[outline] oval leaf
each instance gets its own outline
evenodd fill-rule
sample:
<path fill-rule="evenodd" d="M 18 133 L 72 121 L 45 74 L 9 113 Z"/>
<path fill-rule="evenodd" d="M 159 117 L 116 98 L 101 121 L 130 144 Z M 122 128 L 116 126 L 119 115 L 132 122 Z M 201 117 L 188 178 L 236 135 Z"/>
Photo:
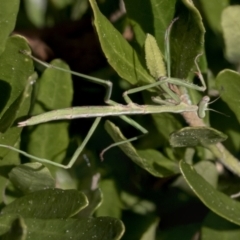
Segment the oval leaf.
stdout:
<path fill-rule="evenodd" d="M 28 239 L 36 240 L 47 239 L 49 238 L 53 240 L 67 240 L 65 239 L 79 240 L 77 239 L 86 240 L 93 239 L 116 240 L 120 239 L 123 234 L 124 230 L 124 225 L 120 220 L 108 217 L 100 217 L 98 218 L 74 219 L 63 219 L 65 220 L 59 219 L 46 220 L 38 219 L 24 219 L 28 227 L 29 225 L 29 229 Z"/>
<path fill-rule="evenodd" d="M 219 142 L 221 142 L 227 139 L 227 136 L 221 132 L 213 128 L 205 127 L 185 127 L 187 128 L 183 128 L 180 130 L 175 132 L 170 135 L 170 145 L 174 147 L 191 147 L 201 145 L 205 146 L 206 145 L 215 144 Z"/>
<path fill-rule="evenodd" d="M 125 229 L 123 224 L 120 220 L 109 217 L 101 217 L 97 218 L 69 219 L 49 219 L 27 218 L 23 218 L 27 231 L 27 239 L 32 240 L 40 240 L 44 239 L 59 240 L 64 240 L 68 239 L 75 240 L 86 240 L 93 239 L 116 240 L 121 239 Z M 7 237 L 7 233 L 11 228 L 13 222 L 19 218 L 16 214 L 10 215 L 6 214 L 0 216 L 0 233 L 1 235 L 5 233 Z M 11 240 L 14 238 L 10 238 Z"/>
<path fill-rule="evenodd" d="M 22 191 L 24 194 L 28 193 L 55 187 L 55 182 L 48 169 L 41 164 L 36 162 L 34 163 L 29 163 L 20 165 L 12 169 L 10 173 L 9 174 L 9 178 L 11 182 L 15 185 L 15 187 Z"/>
<path fill-rule="evenodd" d="M 200 0 L 201 8 L 202 8 L 204 12 L 204 16 L 205 16 L 208 23 L 214 32 L 218 33 L 222 32 L 221 22 L 221 18 L 222 12 L 229 4 L 229 0 L 221 0 L 221 4 L 219 4 L 219 0 L 210 0 L 212 1 L 206 0 Z"/>
<path fill-rule="evenodd" d="M 10 227 L 8 232 L 1 236 L 1 240 L 10 240 L 8 239 L 15 240 L 26 240 L 27 238 L 27 227 L 25 223 L 23 218 L 19 217 L 17 217 L 17 218 L 13 220 Z M 6 224 L 6 223 L 5 221 L 4 224 Z M 6 228 L 8 227 L 5 225 Z"/>
<path fill-rule="evenodd" d="M 136 52 L 131 46 L 123 37 L 120 32 L 119 33 L 100 11 L 95 0 L 90 0 L 90 3 L 93 10 L 94 16 L 94 24 L 96 28 L 101 45 L 103 51 L 110 64 L 121 77 L 129 82 L 129 83 L 134 84 L 138 83 L 139 79 L 146 83 L 151 83 L 155 80 L 150 76 L 146 70 L 142 65 L 143 60 L 140 60 Z"/>
<path fill-rule="evenodd" d="M 18 114 L 26 99 L 30 97 L 29 96 L 32 90 L 32 85 L 35 81 L 37 79 L 37 75 L 38 74 L 34 73 L 30 76 L 29 77 L 25 87 L 22 91 L 20 95 L 14 101 L 4 113 L 1 118 L 0 121 L 0 132 L 3 133 L 10 127 L 11 127 Z"/>
<path fill-rule="evenodd" d="M 144 44 L 145 38 L 145 34 L 148 33 L 153 34 L 162 52 L 164 49 L 164 33 L 174 17 L 176 0 L 148 0 L 146 1 L 133 0 L 129 1 L 124 1 L 127 13 L 127 17 L 134 21 L 132 26 L 136 40 L 142 48 Z M 141 28 L 144 34 L 139 33 L 138 29 L 135 28 L 137 24 L 137 28 Z M 144 11 L 139 11 L 140 9 L 144 9 Z"/>
<path fill-rule="evenodd" d="M 236 116 L 238 120 L 238 121 L 240 125 L 240 106 L 239 102 L 240 90 L 240 75 L 238 72 L 226 69 L 226 70 L 221 71 L 217 76 L 216 80 L 216 84 L 218 88 L 221 93 L 221 99 L 225 102 L 226 102 L 229 107 Z"/>
<path fill-rule="evenodd" d="M 47 2 L 46 0 L 42 1 L 39 1 L 25 0 L 24 4 L 25 10 L 29 20 L 30 20 L 32 24 L 39 28 L 43 28 L 45 23 L 46 18 Z"/>
<path fill-rule="evenodd" d="M 19 240 L 26 239 L 26 226 L 23 218 L 19 216 L 16 214 L 12 214 L 8 215 L 0 215 L 0 232 L 1 240 L 8 239 L 15 239 Z M 10 235 L 13 234 L 17 234 L 15 233 L 19 234 L 17 236 L 15 235 Z M 17 237 L 19 238 L 13 238 L 13 236 Z M 11 231 L 13 230 L 14 232 Z"/>
<path fill-rule="evenodd" d="M 128 142 L 120 145 L 119 146 L 121 149 L 131 160 L 144 169 L 154 176 L 159 177 L 164 177 L 171 176 L 178 173 L 179 172 L 177 162 L 172 161 L 163 156 L 162 154 L 157 151 L 152 149 L 144 150 L 136 150 L 131 143 Z M 123 141 L 127 140 L 123 135 L 118 127 L 117 127 L 112 123 L 110 121 L 106 121 L 105 124 L 105 128 L 106 130 L 113 139 L 116 142 Z"/>
<path fill-rule="evenodd" d="M 230 6 L 226 8 L 225 8 L 222 14 L 222 24 L 223 34 L 225 42 L 226 48 L 226 56 L 229 61 L 236 64 L 240 62 L 240 30 L 239 32 L 240 24 L 240 6 Z"/>
<path fill-rule="evenodd" d="M 211 212 L 210 212 L 204 220 L 201 230 L 201 240 L 219 239 L 224 240 L 238 240 L 240 235 L 240 230 L 239 226 L 232 223 L 226 220 Z"/>
<path fill-rule="evenodd" d="M 0 38 L 0 54 L 4 51 L 5 45 L 8 38 L 14 29 L 17 16 L 19 8 L 20 1 L 18 0 L 11 0 L 7 1 L 2 1 L 1 4 L 1 16 L 0 27 L 1 31 Z"/>
<path fill-rule="evenodd" d="M 179 18 L 174 24 L 172 29 L 170 38 L 171 50 L 171 60 L 172 64 L 171 69 L 171 75 L 175 77 L 183 79 L 187 77 L 194 63 L 194 59 L 195 59 L 197 55 L 204 52 L 203 48 L 204 44 L 204 35 L 205 31 L 201 16 L 197 8 L 194 6 L 193 1 L 185 0 L 177 1 L 175 12 L 175 15 Z"/>
<path fill-rule="evenodd" d="M 25 196 L 17 199 L 13 202 L 4 208 L 1 213 L 4 214 L 18 214 L 25 218 L 39 218 L 43 219 L 56 218 L 65 218 L 70 217 L 77 214 L 81 209 L 85 208 L 88 204 L 87 199 L 84 194 L 76 190 L 46 189 L 48 190 L 43 190 L 32 193 Z"/>
<path fill-rule="evenodd" d="M 203 203 L 214 212 L 224 218 L 236 224 L 240 225 L 240 202 L 238 202 L 232 199 L 226 195 L 220 192 L 215 189 L 195 171 L 194 168 L 185 162 L 184 161 L 180 161 L 180 169 L 184 177 L 184 178 L 190 187 Z"/>
<path fill-rule="evenodd" d="M 30 51 L 29 47 L 24 37 L 17 36 L 13 36 L 8 39 L 5 50 L 0 57 L 0 87 L 1 91 L 0 100 L 0 105 L 1 117 L 6 113 L 7 109 L 11 108 L 19 97 L 23 92 L 29 82 L 29 77 L 34 75 L 33 64 L 32 60 L 26 58 L 23 54 L 19 53 L 19 50 L 24 49 Z M 2 129 L 5 133 L 0 133 L 0 144 L 8 145 L 13 146 L 17 141 L 22 130 L 22 128 L 12 127 L 4 131 L 7 129 Z M 29 92 L 24 97 L 19 105 L 19 109 L 14 108 L 16 119 L 20 118 L 27 115 L 29 110 L 31 98 L 30 97 L 31 88 L 29 88 Z M 3 158 L 8 150 L 0 147 L 0 156 Z M 9 124 L 5 122 L 5 126 L 9 126 Z"/>

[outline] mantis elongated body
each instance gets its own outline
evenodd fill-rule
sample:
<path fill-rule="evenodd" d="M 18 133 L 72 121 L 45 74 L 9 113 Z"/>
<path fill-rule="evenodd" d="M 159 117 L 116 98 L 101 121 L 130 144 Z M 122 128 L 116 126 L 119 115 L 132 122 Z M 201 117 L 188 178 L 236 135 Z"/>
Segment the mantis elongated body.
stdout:
<path fill-rule="evenodd" d="M 83 118 L 96 117 L 96 118 L 86 137 L 79 148 L 77 149 L 69 163 L 65 165 L 53 162 L 47 159 L 39 158 L 35 156 L 29 154 L 13 147 L 5 145 L 0 145 L 0 147 L 4 147 L 18 152 L 37 161 L 50 164 L 55 166 L 60 167 L 67 169 L 71 167 L 74 163 L 90 138 L 95 130 L 101 119 L 101 117 L 110 116 L 118 116 L 139 130 L 145 135 L 148 131 L 132 119 L 125 115 L 148 114 L 154 114 L 166 112 L 176 113 L 187 112 L 194 112 L 202 114 L 206 109 L 206 102 L 204 98 L 204 105 L 201 100 L 199 106 L 195 105 L 188 105 L 182 102 L 176 105 L 160 105 L 139 105 L 132 102 L 128 95 L 129 94 L 133 93 L 157 86 L 161 86 L 161 84 L 168 83 L 172 83 L 177 85 L 183 85 L 187 87 L 202 91 L 206 88 L 189 83 L 185 82 L 182 84 L 182 81 L 178 79 L 164 78 L 164 80 L 160 80 L 155 83 L 140 87 L 129 91 L 124 93 L 123 95 L 125 99 L 128 104 L 126 105 L 119 104 L 109 99 L 111 92 L 111 84 L 109 84 L 109 81 L 104 82 L 100 82 L 100 84 L 105 84 L 107 87 L 107 93 L 105 97 L 105 102 L 112 106 L 96 106 L 76 107 L 64 109 L 60 109 L 47 112 L 31 118 L 18 124 L 20 128 L 21 127 L 38 124 L 40 123 L 58 120 L 79 118 Z M 126 141 L 115 143 L 114 146 L 117 146 L 126 142 L 129 142 L 137 139 L 139 137 L 134 137 Z M 56 66 L 47 65 L 48 66 L 54 68 Z M 44 63 L 45 66 L 48 63 Z M 34 57 L 30 56 L 35 59 Z"/>
<path fill-rule="evenodd" d="M 198 105 L 189 105 L 181 101 L 181 98 L 168 87 L 168 84 L 177 85 L 201 91 L 206 91 L 206 86 L 200 71 L 197 61 L 201 54 L 195 58 L 195 63 L 202 86 L 197 85 L 175 78 L 170 78 L 170 60 L 167 60 L 168 66 L 168 76 L 158 76 L 157 82 L 135 88 L 125 92 L 123 96 L 127 104 L 126 105 L 118 104 L 110 99 L 112 90 L 112 82 L 92 77 L 86 75 L 56 67 L 40 60 L 34 57 L 26 51 L 21 50 L 22 53 L 48 68 L 54 68 L 58 70 L 70 72 L 71 74 L 76 75 L 105 86 L 106 88 L 105 103 L 109 106 L 88 106 L 54 110 L 35 116 L 34 116 L 27 120 L 19 123 L 18 126 L 21 127 L 52 121 L 63 119 L 85 118 L 96 117 L 94 122 L 83 142 L 75 152 L 69 163 L 65 165 L 53 162 L 47 159 L 39 158 L 31 155 L 25 152 L 10 146 L 0 145 L 0 147 L 8 148 L 18 152 L 37 161 L 50 164 L 59 167 L 66 168 L 64 169 L 70 168 L 74 163 L 97 127 L 102 117 L 109 116 L 118 116 L 125 121 L 142 132 L 145 135 L 148 131 L 132 119 L 125 115 L 148 114 L 154 114 L 166 112 L 175 113 L 190 112 L 194 112 L 200 116 L 198 117 L 204 117 L 209 98 L 203 98 Z M 134 93 L 142 91 L 151 88 L 162 88 L 163 85 L 163 90 L 169 94 L 171 101 L 158 100 L 158 96 L 152 100 L 156 103 L 163 103 L 166 105 L 140 105 L 133 103 L 128 95 Z M 135 140 L 139 137 L 135 137 L 130 139 L 113 144 L 110 146 L 117 146 L 124 143 Z M 169 54 L 170 49 L 168 41 L 167 42 L 167 49 L 166 53 Z M 166 33 L 167 39 L 173 22 L 172 23 Z"/>
<path fill-rule="evenodd" d="M 184 103 L 180 103 L 179 105 L 168 106 L 146 105 L 140 105 L 134 103 L 126 105 L 117 104 L 113 106 L 98 106 L 76 107 L 56 110 L 50 111 L 31 118 L 25 121 L 17 123 L 19 127 L 34 125 L 41 123 L 58 120 L 62 120 L 80 118 L 101 117 L 114 116 L 131 115 L 135 115 L 154 114 L 168 112 L 172 113 L 191 112 L 195 112 L 200 108 L 196 105 L 188 105 Z"/>

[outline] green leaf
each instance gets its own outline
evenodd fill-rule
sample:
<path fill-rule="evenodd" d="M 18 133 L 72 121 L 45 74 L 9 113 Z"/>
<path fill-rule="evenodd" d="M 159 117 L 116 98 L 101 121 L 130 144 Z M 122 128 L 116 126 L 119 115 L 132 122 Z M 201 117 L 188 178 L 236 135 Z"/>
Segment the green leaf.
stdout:
<path fill-rule="evenodd" d="M 194 168 L 198 174 L 206 180 L 209 184 L 215 188 L 217 188 L 218 182 L 218 173 L 215 164 L 209 161 L 203 160 L 199 162 L 195 164 L 194 163 Z M 184 179 L 185 178 L 181 175 L 180 175 L 173 184 L 174 187 L 177 187 L 188 193 L 189 195 L 193 195 L 193 193 L 190 187 Z"/>
<path fill-rule="evenodd" d="M 1 32 L 0 37 L 0 53 L 1 55 L 5 48 L 5 45 L 9 36 L 12 32 L 14 29 L 17 16 L 20 2 L 19 0 L 11 0 L 7 1 L 1 1 L 0 6 L 0 20 L 1 18 L 0 25 Z"/>
<path fill-rule="evenodd" d="M 38 1 L 28 0 L 24 0 L 24 4 L 26 11 L 27 15 L 29 19 L 35 26 L 39 28 L 44 27 L 45 21 L 45 17 L 47 6 L 47 2 L 46 0 Z"/>
<path fill-rule="evenodd" d="M 0 162 L 0 175 L 6 177 L 4 178 L 8 178 L 8 174 L 13 167 L 19 164 L 20 164 L 20 160 L 19 155 L 16 151 L 8 151 L 8 152 Z M 15 148 L 19 148 L 19 140 L 14 146 Z"/>
<path fill-rule="evenodd" d="M 14 102 L 19 96 L 24 89 L 28 81 L 28 77 L 33 75 L 33 65 L 31 60 L 26 60 L 25 56 L 18 51 L 21 49 L 25 49 L 30 50 L 24 37 L 17 36 L 9 38 L 6 45 L 6 49 L 0 57 L 0 64 L 1 72 L 0 70 L 1 88 L 2 93 L 0 100 L 0 109 L 2 116 L 5 112 Z"/>
<path fill-rule="evenodd" d="M 234 104 L 235 100 L 232 96 L 236 96 L 238 90 L 231 86 L 232 84 L 236 86 L 238 85 L 238 81 L 235 81 L 233 76 L 235 75 L 238 80 L 240 75 L 236 72 L 231 71 L 226 69 L 220 72 L 216 77 L 216 79 L 214 79 L 215 87 L 219 92 L 220 100 L 216 102 L 212 108 L 217 110 L 226 115 L 221 117 L 219 114 L 210 114 L 212 115 L 211 119 L 211 123 L 213 127 L 220 130 L 226 134 L 228 138 L 224 145 L 233 155 L 237 156 L 240 149 L 240 130 L 239 132 L 240 114 L 236 110 L 232 111 L 230 106 L 234 108 L 232 109 L 237 109 L 237 105 Z M 226 87 L 231 89 L 230 92 L 224 90 Z M 228 70 L 232 73 L 227 74 Z"/>
<path fill-rule="evenodd" d="M 108 216 L 117 218 L 121 219 L 122 207 L 120 200 L 119 194 L 115 182 L 111 179 L 108 179 L 100 181 L 99 186 L 102 192 L 103 199 L 102 203 L 96 212 L 96 216 Z"/>
<path fill-rule="evenodd" d="M 212 1 L 206 0 L 200 0 L 200 3 L 205 16 L 209 24 L 213 31 L 217 33 L 222 32 L 221 22 L 221 18 L 222 12 L 229 4 L 230 1 L 228 0 L 210 0 Z"/>
<path fill-rule="evenodd" d="M 147 35 L 145 43 L 145 54 L 147 67 L 149 70 L 151 75 L 157 80 L 160 78 L 158 77 L 166 76 L 165 62 L 164 64 L 162 53 L 161 53 L 159 48 L 155 39 L 152 35 L 148 34 Z"/>
<path fill-rule="evenodd" d="M 162 113 L 160 114 L 153 114 L 152 117 L 156 126 L 157 129 L 160 134 L 168 141 L 170 133 L 174 132 L 173 131 L 182 127 L 182 124 L 176 118 L 176 117 L 169 113 Z"/>
<path fill-rule="evenodd" d="M 133 32 L 134 32 L 134 44 L 133 42 L 132 46 L 141 56 L 142 52 L 142 49 L 144 45 L 146 39 L 146 35 L 149 31 L 148 32 L 144 32 L 142 28 L 139 24 L 139 23 L 134 20 L 129 18 L 130 17 L 128 13 L 128 17 L 127 19 L 131 27 Z M 133 1 L 129 1 L 127 2 L 131 2 Z M 126 6 L 126 1 L 125 4 Z M 146 20 L 145 22 L 147 22 Z"/>
<path fill-rule="evenodd" d="M 55 182 L 50 173 L 48 169 L 41 164 L 39 163 L 26 163 L 28 164 L 23 164 L 16 167 L 12 169 L 12 170 L 9 174 L 9 179 L 15 186 L 17 188 L 26 194 L 28 193 L 37 191 L 49 188 L 54 188 L 55 186 Z"/>
<path fill-rule="evenodd" d="M 9 107 L 5 112 L 1 118 L 0 123 L 0 132 L 4 132 L 13 124 L 15 119 L 16 119 L 18 113 L 24 103 L 25 100 L 29 97 L 29 93 L 30 93 L 32 89 L 31 86 L 35 81 L 37 79 L 37 75 L 38 74 L 34 73 L 28 78 L 28 80 L 25 87 L 21 93 L 17 98 Z"/>
<path fill-rule="evenodd" d="M 220 192 L 215 189 L 208 183 L 198 174 L 196 172 L 192 166 L 181 160 L 180 165 L 180 169 L 184 177 L 184 178 L 190 187 L 198 197 L 210 210 L 231 222 L 240 225 L 240 203 L 232 199 L 226 195 Z"/>
<path fill-rule="evenodd" d="M 168 1 L 170 0 L 140 0 L 142 1 L 134 0 L 129 1 L 125 1 L 125 4 L 128 18 L 129 18 L 137 23 L 145 33 L 149 33 L 155 37 L 159 47 L 160 47 L 161 51 L 164 51 L 164 41 L 165 43 L 164 35 L 167 28 L 171 22 L 174 17 L 175 8 L 176 0 Z M 145 40 L 145 36 L 139 36 L 138 31 L 134 31 L 137 40 L 141 47 L 143 46 Z M 144 11 L 139 11 L 139 9 L 144 9 Z M 134 24 L 133 27 L 134 29 Z"/>
<path fill-rule="evenodd" d="M 12 226 L 15 221 L 18 221 L 19 218 L 22 218 L 17 215 L 18 214 L 15 214 L 11 215 L 0 215 L 0 236 L 2 237 L 3 234 L 6 234 L 7 235 L 9 231 L 11 231 Z"/>
<path fill-rule="evenodd" d="M 240 230 L 239 226 L 232 223 L 226 220 L 211 212 L 210 212 L 204 220 L 201 230 L 201 239 L 204 240 L 220 239 L 223 240 L 238 240 L 240 235 Z"/>
<path fill-rule="evenodd" d="M 239 107 L 238 101 L 240 90 L 239 92 L 240 80 L 240 76 L 237 72 L 230 70 L 227 69 L 222 71 L 217 75 L 216 82 L 217 87 L 221 93 L 221 97 L 224 102 L 226 102 L 229 107 L 236 116 L 237 119 L 240 124 L 240 120 Z M 239 176 L 240 176 L 240 169 L 239 160 L 233 156 L 230 152 L 221 146 L 218 146 L 210 145 L 206 147 L 211 150 L 218 159 L 230 170 Z M 230 131 L 232 131 L 231 127 L 233 127 L 232 123 L 233 122 L 229 121 L 229 127 Z M 233 136 L 234 135 L 230 135 L 230 141 L 234 141 Z M 237 127 L 235 128 L 236 130 L 234 131 L 237 131 Z"/>
<path fill-rule="evenodd" d="M 209 161 L 200 161 L 194 165 L 194 167 L 197 173 L 202 176 L 205 180 L 215 188 L 217 188 L 218 180 L 218 173 L 215 164 Z"/>
<path fill-rule="evenodd" d="M 191 147 L 200 145 L 204 146 L 218 143 L 223 141 L 227 139 L 227 136 L 223 133 L 213 128 L 207 127 L 185 127 L 175 132 L 170 135 L 170 145 L 174 147 Z"/>
<path fill-rule="evenodd" d="M 81 19 L 89 8 L 89 5 L 88 0 L 76 0 L 78 1 L 73 1 L 72 3 L 73 5 L 71 11 L 71 20 L 74 21 Z"/>
<path fill-rule="evenodd" d="M 88 200 L 89 203 L 87 207 L 82 210 L 78 215 L 78 217 L 82 218 L 83 217 L 88 217 L 93 215 L 96 211 L 102 204 L 103 200 L 103 196 L 102 191 L 98 188 L 93 190 L 92 189 L 87 191 L 88 190 L 84 190 L 83 192 L 86 196 Z"/>
<path fill-rule="evenodd" d="M 40 240 L 46 238 L 46 239 L 50 237 L 53 240 L 67 240 L 65 239 L 80 240 L 78 239 L 85 240 L 93 239 L 116 240 L 121 239 L 124 231 L 124 225 L 120 220 L 108 217 L 101 217 L 97 218 L 77 219 L 63 219 L 65 220 L 59 219 L 46 220 L 38 219 L 25 219 L 27 226 L 29 226 L 29 230 L 28 239 L 33 240 Z"/>
<path fill-rule="evenodd" d="M 32 240 L 52 239 L 53 240 L 64 240 L 68 239 L 77 240 L 101 239 L 108 240 L 117 240 L 121 238 L 124 232 L 124 225 L 120 220 L 108 217 L 101 217 L 97 218 L 73 219 L 49 219 L 27 218 L 23 219 L 26 225 L 27 229 L 27 239 Z M 13 221 L 17 219 L 17 215 L 0 215 L 0 233 L 1 235 L 7 232 L 10 228 Z"/>
<path fill-rule="evenodd" d="M 154 176 L 159 177 L 165 177 L 173 175 L 178 173 L 179 172 L 177 164 L 177 162 L 172 161 L 163 156 L 162 154 L 157 151 L 152 149 L 144 150 L 136 150 L 130 142 L 119 145 L 121 149 L 131 160 L 144 169 Z M 105 121 L 105 128 L 109 134 L 113 139 L 116 142 L 123 141 L 127 140 L 126 139 L 121 132 L 119 128 L 109 121 Z"/>
<path fill-rule="evenodd" d="M 0 195 L 0 203 L 3 203 L 3 201 L 6 205 L 6 189 L 9 183 L 8 173 L 10 172 L 13 167 L 21 163 L 20 162 L 20 161 L 18 153 L 14 151 L 8 151 L 8 152 L 0 162 L 0 192 L 4 193 Z M 15 146 L 17 148 L 19 148 L 19 142 L 17 142 Z"/>
<path fill-rule="evenodd" d="M 56 183 L 58 184 L 58 188 L 65 189 L 76 189 L 78 188 L 78 184 L 77 179 L 74 179 L 70 172 L 70 171 L 67 170 L 62 168 L 56 168 L 54 171 L 54 178 Z M 79 188 L 78 190 L 82 191 L 83 190 Z"/>
<path fill-rule="evenodd" d="M 46 189 L 48 190 L 41 190 L 27 195 L 17 199 L 2 209 L 2 214 L 16 214 L 16 213 L 20 215 L 24 218 L 39 218 L 43 219 L 56 218 L 67 218 L 75 215 L 89 204 L 84 194 L 76 190 Z"/>
<path fill-rule="evenodd" d="M 41 77 L 38 81 L 38 90 L 36 102 L 34 106 L 33 110 L 31 114 L 35 115 L 51 110 L 57 109 L 66 108 L 71 106 L 73 91 L 72 86 L 72 82 L 70 73 L 63 72 L 55 69 L 47 68 Z M 32 155 L 52 160 L 56 162 L 62 162 L 66 154 L 66 152 L 69 142 L 69 138 L 68 129 L 70 122 L 64 122 L 46 123 L 36 126 L 31 130 L 29 138 L 28 151 Z M 69 68 L 65 63 L 59 60 L 53 60 L 51 64 L 68 70 Z"/>
<path fill-rule="evenodd" d="M 240 29 L 240 22 L 239 24 L 240 18 L 240 6 L 234 5 L 236 6 L 230 6 L 224 9 L 223 13 L 222 14 L 222 23 L 221 21 L 222 26 L 224 39 L 225 43 L 226 53 L 226 57 L 230 62 L 239 64 L 240 60 L 240 47 L 239 49 L 240 43 L 240 32 L 239 27 Z"/>
<path fill-rule="evenodd" d="M 159 224 L 159 219 L 157 218 L 156 217 L 155 221 L 152 222 L 152 223 L 142 236 L 140 240 L 155 240 L 156 238 L 156 232 L 158 228 Z"/>
<path fill-rule="evenodd" d="M 192 1 L 187 0 L 177 1 L 175 16 L 179 18 L 173 25 L 170 38 L 171 50 L 171 59 L 172 63 L 171 70 L 171 75 L 182 79 L 187 77 L 194 63 L 194 60 L 199 53 L 203 53 L 204 35 L 205 31 L 200 13 L 194 5 Z"/>
<path fill-rule="evenodd" d="M 130 45 L 123 37 L 102 14 L 99 10 L 95 0 L 89 0 L 94 13 L 94 22 L 98 35 L 101 45 L 103 51 L 110 64 L 115 70 L 119 75 L 121 77 L 127 81 L 132 84 L 136 84 L 140 80 L 145 83 L 151 83 L 155 80 L 150 76 L 146 70 L 142 65 L 143 60 L 141 60 L 135 51 Z"/>
<path fill-rule="evenodd" d="M 11 227 L 10 227 L 9 231 L 2 236 L 1 235 L 1 240 L 23 240 L 27 239 L 27 228 L 23 219 L 24 218 L 18 217 L 11 223 Z"/>
<path fill-rule="evenodd" d="M 33 75 L 33 65 L 32 60 L 27 59 L 23 54 L 19 53 L 19 49 L 24 49 L 30 51 L 29 47 L 26 41 L 23 37 L 18 36 L 14 36 L 9 38 L 7 42 L 5 50 L 0 57 L 0 85 L 1 91 L 0 100 L 0 104 L 1 118 L 5 113 L 10 108 L 23 92 L 29 82 L 29 77 Z M 0 144 L 3 144 L 12 146 L 16 143 L 18 139 L 22 129 L 17 127 L 13 127 L 2 133 L 0 133 Z M 29 92 L 25 95 L 25 99 L 26 100 L 22 99 L 23 103 L 19 104 L 20 108 L 18 111 L 15 107 L 15 111 L 17 111 L 16 120 L 28 114 L 30 103 L 30 94 L 31 88 L 29 88 Z M 0 148 L 0 155 L 2 159 L 8 150 Z M 8 127 L 8 124 L 4 125 Z"/>
<path fill-rule="evenodd" d="M 133 203 L 132 208 L 129 208 L 129 206 L 125 206 L 128 208 L 126 210 L 127 218 L 124 218 L 124 223 L 126 224 L 126 228 L 127 230 L 125 235 L 124 236 L 125 239 L 149 239 L 147 240 L 158 239 L 153 237 L 155 234 L 155 229 L 153 228 L 157 227 L 156 225 L 159 219 L 158 219 L 155 214 L 156 212 L 156 208 L 153 212 L 147 213 L 145 210 L 145 213 L 141 214 L 136 214 L 134 210 L 134 215 L 130 210 L 135 207 Z M 142 210 L 145 206 L 147 201 L 145 201 L 140 198 L 136 198 L 136 196 L 135 195 L 136 202 L 135 200 L 136 208 L 142 208 Z"/>
<path fill-rule="evenodd" d="M 240 74 L 237 72 L 227 69 L 222 71 L 217 75 L 216 80 L 216 85 L 219 90 L 221 94 L 221 99 L 225 102 L 226 102 L 229 107 L 236 116 L 238 120 L 238 121 L 240 125 L 240 107 L 239 103 L 240 85 Z"/>
<path fill-rule="evenodd" d="M 75 171 L 77 174 L 77 178 L 73 179 L 76 181 L 75 186 L 77 189 L 85 194 L 88 200 L 88 206 L 83 209 L 78 215 L 79 218 L 88 217 L 92 216 L 96 210 L 97 209 L 101 206 L 103 199 L 102 189 L 99 188 L 99 184 L 101 175 L 100 176 L 99 170 L 95 164 L 93 155 L 89 152 L 88 151 L 87 156 L 80 157 L 78 163 L 79 163 L 81 160 L 81 164 L 79 164 L 75 165 Z M 59 174 L 59 168 L 57 171 L 58 181 L 57 179 L 58 184 L 64 182 L 64 184 L 69 181 L 63 176 L 65 175 Z M 69 178 L 72 177 L 72 173 L 71 176 L 68 171 L 67 173 L 69 174 Z M 99 161 L 98 157 L 96 161 Z M 62 173 L 63 169 L 61 169 Z M 70 188 L 68 185 L 68 189 Z M 80 181 L 78 180 L 81 179 Z"/>
<path fill-rule="evenodd" d="M 171 160 L 165 157 L 164 155 L 157 151 L 153 149 L 148 149 L 146 150 L 137 150 L 137 153 L 141 162 L 144 166 L 144 169 L 148 171 L 155 176 L 160 177 L 168 177 L 179 173 L 179 170 L 177 166 L 177 162 Z"/>

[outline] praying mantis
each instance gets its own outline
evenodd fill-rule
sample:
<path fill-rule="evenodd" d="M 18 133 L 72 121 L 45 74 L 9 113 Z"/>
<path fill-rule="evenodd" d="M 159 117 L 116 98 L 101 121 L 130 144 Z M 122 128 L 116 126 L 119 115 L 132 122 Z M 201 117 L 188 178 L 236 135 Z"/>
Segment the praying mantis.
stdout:
<path fill-rule="evenodd" d="M 96 117 L 94 122 L 82 143 L 75 152 L 67 165 L 56 163 L 47 159 L 37 157 L 29 154 L 23 151 L 7 145 L 0 145 L 0 147 L 8 148 L 33 159 L 40 162 L 67 169 L 72 167 L 98 125 L 102 117 L 111 116 L 118 116 L 144 134 L 148 133 L 148 131 L 135 121 L 126 115 L 149 114 L 154 114 L 167 112 L 174 113 L 193 112 L 197 113 L 200 118 L 204 118 L 210 98 L 206 96 L 202 98 L 198 105 L 189 105 L 183 101 L 180 96 L 171 89 L 170 86 L 175 85 L 197 90 L 202 92 L 206 90 L 206 85 L 197 62 L 201 54 L 197 55 L 194 61 L 197 70 L 197 74 L 203 86 L 196 85 L 180 79 L 170 77 L 170 52 L 169 37 L 171 28 L 173 24 L 177 19 L 174 19 L 168 28 L 165 34 L 165 40 L 166 44 L 165 57 L 167 60 L 167 74 L 164 67 L 157 66 L 152 67 L 152 64 L 147 61 L 147 65 L 151 74 L 156 80 L 156 82 L 129 90 L 123 93 L 123 97 L 127 105 L 120 104 L 111 100 L 112 86 L 112 82 L 96 78 L 72 71 L 66 70 L 42 61 L 34 57 L 28 52 L 24 50 L 20 50 L 20 53 L 25 55 L 30 58 L 48 68 L 53 68 L 57 70 L 69 72 L 73 75 L 79 76 L 106 87 L 106 94 L 104 100 L 107 106 L 85 106 L 54 110 L 32 117 L 24 121 L 18 123 L 18 127 L 22 127 L 39 124 L 45 122 L 78 118 L 90 118 Z M 156 104 L 150 105 L 139 105 L 133 102 L 129 96 L 131 94 L 146 90 L 151 88 L 164 91 L 167 96 L 164 100 L 158 96 L 152 98 L 152 101 Z M 159 50 L 157 50 L 157 58 L 162 59 L 162 57 L 154 37 L 148 34 L 145 43 L 145 47 L 149 46 Z M 114 143 L 103 151 L 112 147 L 136 140 L 140 137 L 134 137 L 126 140 Z M 148 51 L 146 49 L 146 55 L 148 55 Z M 164 66 L 164 62 L 161 60 L 163 65 Z"/>

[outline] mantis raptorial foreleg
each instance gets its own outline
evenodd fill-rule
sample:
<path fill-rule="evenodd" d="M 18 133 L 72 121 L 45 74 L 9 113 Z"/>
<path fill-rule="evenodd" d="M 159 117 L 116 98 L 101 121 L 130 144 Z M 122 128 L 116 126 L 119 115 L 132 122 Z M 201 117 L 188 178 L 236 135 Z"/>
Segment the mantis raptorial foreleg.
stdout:
<path fill-rule="evenodd" d="M 145 42 L 146 65 L 150 73 L 157 81 L 161 80 L 168 79 L 167 83 L 162 83 L 161 88 L 164 92 L 163 94 L 166 100 L 166 102 L 158 96 L 155 102 L 162 104 L 178 104 L 182 101 L 181 96 L 181 90 L 174 85 L 178 85 L 183 87 L 190 88 L 200 91 L 206 91 L 206 85 L 197 62 L 201 54 L 197 55 L 194 61 L 197 69 L 197 74 L 203 86 L 198 86 L 176 78 L 172 78 L 170 71 L 171 67 L 170 50 L 170 43 L 169 38 L 172 27 L 174 23 L 178 18 L 175 18 L 171 23 L 167 29 L 165 35 L 165 62 L 163 61 L 162 54 L 155 39 L 152 35 L 148 34 L 147 35 Z M 135 92 L 140 91 L 144 89 L 144 87 L 140 87 L 139 90 L 137 89 L 130 90 L 129 92 Z M 152 86 L 159 90 L 157 82 L 156 85 L 153 84 Z M 167 65 L 167 73 L 166 70 L 165 65 Z"/>
<path fill-rule="evenodd" d="M 202 86 L 199 86 L 189 82 L 175 78 L 161 77 L 157 82 L 132 89 L 129 90 L 123 93 L 123 96 L 127 104 L 132 102 L 128 95 L 152 88 L 163 85 L 166 83 L 168 83 L 184 87 L 197 90 L 200 91 L 205 91 L 207 87 L 206 86 L 205 82 L 199 68 L 197 61 L 198 59 L 202 54 L 198 54 L 200 55 L 197 55 L 194 61 L 197 69 L 198 71 L 197 73 L 200 80 L 202 84 Z"/>

